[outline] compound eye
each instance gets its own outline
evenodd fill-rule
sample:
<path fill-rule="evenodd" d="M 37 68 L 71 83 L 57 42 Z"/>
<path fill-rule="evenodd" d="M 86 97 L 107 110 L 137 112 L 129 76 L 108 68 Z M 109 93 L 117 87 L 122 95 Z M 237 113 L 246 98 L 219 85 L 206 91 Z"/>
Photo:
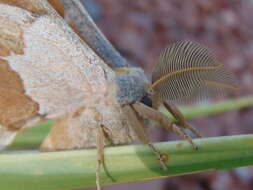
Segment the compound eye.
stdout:
<path fill-rule="evenodd" d="M 141 99 L 141 103 L 142 103 L 150 107 L 152 107 L 152 101 L 147 95 L 145 96 Z"/>

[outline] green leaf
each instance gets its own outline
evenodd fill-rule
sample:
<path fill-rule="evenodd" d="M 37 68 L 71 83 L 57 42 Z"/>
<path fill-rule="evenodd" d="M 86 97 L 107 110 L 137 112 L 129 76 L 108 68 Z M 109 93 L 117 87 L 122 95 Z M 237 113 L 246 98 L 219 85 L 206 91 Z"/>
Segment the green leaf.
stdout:
<path fill-rule="evenodd" d="M 101 176 L 103 184 L 119 183 L 172 176 L 183 175 L 197 172 L 219 170 L 252 165 L 253 163 L 253 135 L 241 135 L 239 136 L 233 136 L 198 139 L 193 140 L 199 146 L 199 150 L 193 150 L 191 146 L 186 142 L 182 141 L 155 143 L 155 145 L 160 151 L 169 155 L 169 159 L 167 163 L 169 170 L 161 170 L 160 165 L 153 154 L 145 145 L 131 145 L 105 148 L 105 158 L 106 170 L 102 169 Z M 24 190 L 45 189 L 49 190 L 64 189 L 68 189 L 95 186 L 96 156 L 96 149 L 91 150 L 70 151 L 62 152 L 40 153 L 36 151 L 9 151 L 0 156 L 0 189 L 17 190 Z"/>

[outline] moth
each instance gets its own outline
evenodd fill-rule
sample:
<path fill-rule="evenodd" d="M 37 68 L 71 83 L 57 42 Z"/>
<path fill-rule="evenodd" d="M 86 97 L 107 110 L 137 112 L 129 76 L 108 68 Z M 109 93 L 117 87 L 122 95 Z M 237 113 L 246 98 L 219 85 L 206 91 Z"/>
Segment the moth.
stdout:
<path fill-rule="evenodd" d="M 0 134 L 0 149 L 4 148 L 11 143 L 17 134 L 26 128 L 48 119 L 54 119 L 54 125 L 40 147 L 40 151 L 57 151 L 97 147 L 97 188 L 101 190 L 99 175 L 100 167 L 103 161 L 103 149 L 105 145 L 129 144 L 137 139 L 149 146 L 155 154 L 163 169 L 167 169 L 165 156 L 156 149 L 149 141 L 145 119 L 153 120 L 169 131 L 175 132 L 192 144 L 193 148 L 198 148 L 183 128 L 187 128 L 200 137 L 201 135 L 191 126 L 187 123 L 182 114 L 173 103 L 176 102 L 189 103 L 199 101 L 206 97 L 218 94 L 226 89 L 236 89 L 237 87 L 233 74 L 225 69 L 223 64 L 219 63 L 207 49 L 198 43 L 187 41 L 174 43 L 162 52 L 152 74 L 152 82 L 148 81 L 140 68 L 129 67 L 124 64 L 116 68 L 106 62 L 106 58 L 101 55 L 100 49 L 89 44 L 89 38 L 84 41 L 71 29 L 46 0 L 0 0 Z M 177 123 L 173 123 L 158 110 L 162 104 L 177 119 Z M 89 26 L 95 26 L 90 20 Z M 147 104 L 145 100 L 149 100 L 152 104 Z M 69 2 L 79 2 L 77 1 L 65 1 Z"/>

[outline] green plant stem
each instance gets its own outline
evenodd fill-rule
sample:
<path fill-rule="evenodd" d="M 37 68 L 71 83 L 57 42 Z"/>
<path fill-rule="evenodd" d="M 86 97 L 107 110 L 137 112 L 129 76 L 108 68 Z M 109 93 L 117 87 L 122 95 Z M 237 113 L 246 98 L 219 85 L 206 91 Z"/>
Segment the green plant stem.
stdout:
<path fill-rule="evenodd" d="M 253 104 L 253 96 L 249 96 L 251 97 L 246 97 L 235 99 L 228 100 L 212 104 L 205 105 L 201 105 L 189 107 L 181 107 L 180 109 L 183 113 L 185 117 L 189 119 L 204 116 L 215 114 L 223 112 L 242 108 L 252 106 Z M 36 127 L 28 129 L 22 133 L 16 138 L 14 142 L 10 148 L 12 149 L 29 148 L 34 147 L 38 147 L 41 142 L 46 135 L 49 131 L 52 124 L 51 120 L 46 122 Z M 164 113 L 171 118 L 173 117 L 167 112 Z"/>
<path fill-rule="evenodd" d="M 181 110 L 185 116 L 185 117 L 189 119 L 199 117 L 212 115 L 224 112 L 230 111 L 247 107 L 252 106 L 253 106 L 253 96 L 247 96 L 249 97 L 244 97 L 240 98 L 227 100 L 216 103 L 210 104 L 204 104 L 193 107 L 187 106 L 181 108 Z"/>
<path fill-rule="evenodd" d="M 242 135 L 238 136 L 233 136 L 198 139 L 193 140 L 199 146 L 199 150 L 193 150 L 191 146 L 186 142 L 182 141 L 155 143 L 155 146 L 162 152 L 168 154 L 169 158 L 167 164 L 169 170 L 161 170 L 159 163 L 151 151 L 146 146 L 140 145 L 134 145 L 105 148 L 105 158 L 106 170 L 102 169 L 101 178 L 103 184 L 120 183 L 134 181 L 167 177 L 187 174 L 205 171 L 221 170 L 226 169 L 251 165 L 253 164 L 253 135 Z M 34 151 L 10 151 L 0 156 L 0 188 L 11 190 L 24 190 L 45 189 L 49 190 L 64 189 L 68 189 L 95 186 L 96 156 L 96 149 L 90 150 L 45 153 L 41 153 Z"/>
<path fill-rule="evenodd" d="M 42 123 L 32 128 L 29 128 L 24 131 L 25 132 L 20 133 L 14 141 L 9 148 L 10 149 L 29 149 L 38 147 L 48 133 L 53 122 L 50 120 L 47 121 Z"/>

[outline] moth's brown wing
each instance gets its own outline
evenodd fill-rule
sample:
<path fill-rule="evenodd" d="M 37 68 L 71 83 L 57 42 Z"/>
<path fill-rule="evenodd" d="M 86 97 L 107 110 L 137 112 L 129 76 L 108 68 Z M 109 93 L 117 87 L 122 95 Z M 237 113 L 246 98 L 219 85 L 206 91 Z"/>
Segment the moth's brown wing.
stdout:
<path fill-rule="evenodd" d="M 0 120 L 1 124 L 7 126 L 13 130 L 24 124 L 24 121 L 33 118 L 36 114 L 38 110 L 38 105 L 34 102 L 28 97 L 26 96 L 21 82 L 19 78 L 18 74 L 11 70 L 7 64 L 4 60 L 0 59 Z"/>
<path fill-rule="evenodd" d="M 22 54 L 24 46 L 23 39 L 22 34 L 23 36 L 22 24 L 13 18 L 16 17 L 15 12 L 11 14 L 6 14 L 8 11 L 5 5 L 1 4 L 0 7 L 0 124 L 6 126 L 10 129 L 13 130 L 17 129 L 21 126 L 28 120 L 32 118 L 36 115 L 38 110 L 38 106 L 36 102 L 32 101 L 32 99 L 25 95 L 25 91 L 23 87 L 22 81 L 19 76 L 19 74 L 12 70 L 7 61 L 3 57 L 10 55 L 11 53 L 16 54 Z M 24 19 L 23 18 L 24 15 L 20 16 L 20 20 Z"/>
<path fill-rule="evenodd" d="M 226 91 L 230 89 L 237 89 L 236 80 L 232 73 L 225 69 L 224 66 L 217 61 L 209 50 L 197 43 L 188 41 L 175 43 L 165 49 L 161 54 L 152 74 L 152 87 L 157 96 L 163 100 L 168 100 L 180 103 L 195 103 L 217 95 L 221 95 Z"/>
<path fill-rule="evenodd" d="M 0 27 L 0 50 L 5 53 L 0 54 L 0 60 L 1 58 L 12 72 L 18 75 L 25 95 L 38 105 L 38 113 L 49 118 L 54 118 L 75 110 L 79 107 L 91 105 L 97 99 L 103 97 L 106 92 L 106 80 L 104 75 L 104 71 L 101 65 L 102 60 L 69 29 L 57 15 L 36 15 L 24 9 L 4 4 L 0 4 L 0 24 L 5 27 Z M 7 90 L 4 86 L 0 86 L 1 89 Z M 1 107 L 3 113 L 6 108 Z M 13 27 L 16 28 L 17 32 L 13 31 Z M 16 90 L 16 87 L 13 88 L 9 90 Z M 11 23 L 11 27 L 7 26 Z"/>
<path fill-rule="evenodd" d="M 64 22 L 48 4 L 47 1 L 27 0 L 18 1 L 6 1 L 0 0 L 0 124 L 5 126 L 0 128 L 0 149 L 11 143 L 16 134 L 27 126 L 31 126 L 31 122 L 37 121 L 44 118 L 52 118 L 58 120 L 43 144 L 43 149 L 48 151 L 78 148 L 90 147 L 95 145 L 97 128 L 103 125 L 112 144 L 122 144 L 129 143 L 136 137 L 131 131 L 129 123 L 125 120 L 125 116 L 116 97 L 117 88 L 115 82 L 115 74 L 94 52 L 89 46 L 79 39 L 79 38 Z M 20 124 L 14 129 L 10 129 L 10 123 L 4 122 L 6 120 Z M 31 2 L 25 5 L 32 5 L 32 6 L 20 6 L 26 2 Z M 28 7 L 33 8 L 33 5 L 40 10 L 26 8 Z M 19 117 L 18 121 L 14 121 L 17 116 Z M 7 2 L 13 3 L 4 4 Z"/>

